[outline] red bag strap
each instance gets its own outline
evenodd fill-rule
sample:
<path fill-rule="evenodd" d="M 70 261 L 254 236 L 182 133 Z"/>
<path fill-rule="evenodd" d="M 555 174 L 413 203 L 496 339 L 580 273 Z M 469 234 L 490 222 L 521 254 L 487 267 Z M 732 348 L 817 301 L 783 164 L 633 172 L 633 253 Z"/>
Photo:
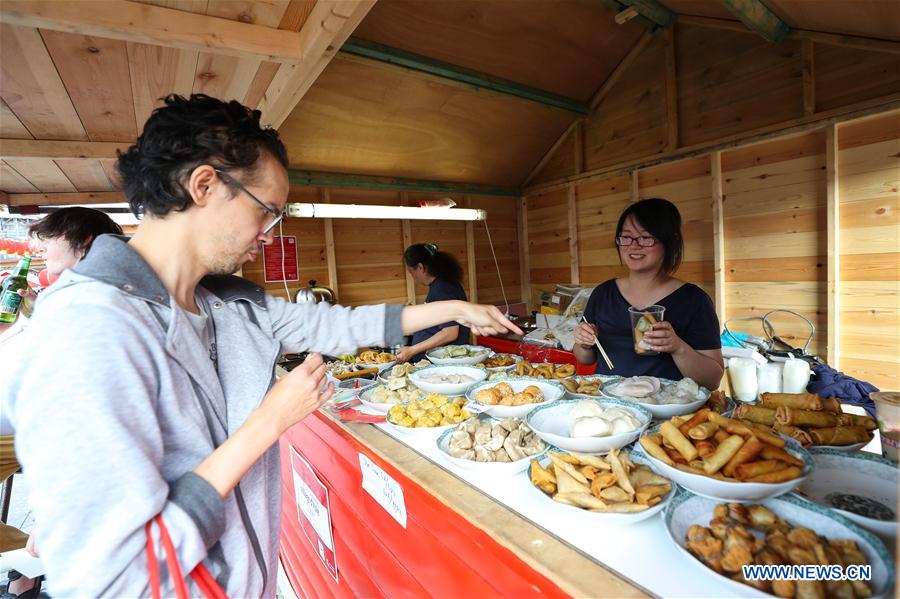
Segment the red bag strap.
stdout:
<path fill-rule="evenodd" d="M 160 515 L 156 515 L 153 520 L 146 525 L 147 543 L 147 554 L 151 594 L 153 599 L 160 599 L 160 579 L 157 559 L 151 532 L 151 524 L 156 521 L 160 534 L 160 540 L 165 554 L 166 562 L 174 584 L 177 599 L 189 599 L 188 589 L 175 551 L 174 544 Z M 228 599 L 228 596 L 202 563 L 199 563 L 190 574 L 206 599 Z"/>
<path fill-rule="evenodd" d="M 146 549 L 148 565 L 149 582 L 152 599 L 160 599 L 161 595 L 160 588 L 160 581 L 158 561 L 156 555 L 152 534 L 152 522 L 148 522 L 145 527 L 147 539 Z"/>

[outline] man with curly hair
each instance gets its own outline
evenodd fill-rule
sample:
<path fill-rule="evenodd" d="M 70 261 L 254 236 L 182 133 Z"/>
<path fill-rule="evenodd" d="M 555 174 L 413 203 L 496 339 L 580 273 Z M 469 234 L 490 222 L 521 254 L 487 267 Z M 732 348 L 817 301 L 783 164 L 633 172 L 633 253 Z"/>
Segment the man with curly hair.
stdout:
<path fill-rule="evenodd" d="M 148 596 L 147 524 L 161 515 L 184 573 L 203 565 L 232 597 L 274 597 L 281 502 L 279 454 L 275 443 L 285 430 L 315 410 L 333 394 L 318 353 L 276 383 L 273 366 L 282 352 L 348 353 L 366 345 L 395 345 L 413 331 L 454 320 L 482 335 L 517 329 L 494 307 L 450 301 L 417 306 L 367 306 L 354 309 L 324 304 L 294 304 L 266 295 L 258 285 L 230 274 L 259 255 L 281 221 L 289 191 L 286 150 L 274 130 L 260 127 L 260 112 L 202 95 L 171 96 L 150 116 L 137 143 L 119 156 L 118 167 L 131 209 L 143 218 L 132 240 L 104 234 L 77 268 L 66 272 L 39 302 L 30 326 L 41 343 L 28 348 L 34 358 L 8 381 L 14 400 L 11 415 L 18 431 L 17 448 L 31 490 L 30 499 L 40 530 L 38 541 L 52 589 L 60 596 Z M 173 595 L 173 581 L 163 574 L 162 594 Z M 159 553 L 155 526 L 148 528 Z"/>

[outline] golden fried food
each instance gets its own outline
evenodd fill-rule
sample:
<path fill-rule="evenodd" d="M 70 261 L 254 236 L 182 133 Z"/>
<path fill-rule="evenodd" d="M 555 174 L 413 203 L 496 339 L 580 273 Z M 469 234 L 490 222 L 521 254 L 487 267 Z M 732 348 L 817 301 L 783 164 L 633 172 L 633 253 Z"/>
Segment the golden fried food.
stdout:
<path fill-rule="evenodd" d="M 381 364 L 397 360 L 395 355 L 386 352 L 364 351 L 357 356 L 356 361 L 359 364 Z"/>
<path fill-rule="evenodd" d="M 660 502 L 672 490 L 671 481 L 655 473 L 646 466 L 632 461 L 626 452 L 614 450 L 604 457 L 550 452 L 548 456 L 550 463 L 546 469 L 536 460 L 532 460 L 530 469 L 531 483 L 558 502 L 592 511 L 611 513 L 630 513 L 643 511 Z"/>
<path fill-rule="evenodd" d="M 544 396 L 542 391 L 537 387 L 533 385 L 528 386 L 520 392 L 515 392 L 510 384 L 506 382 L 502 382 L 492 387 L 482 389 L 476 392 L 474 397 L 476 401 L 488 405 L 517 406 L 539 403 L 544 401 Z"/>
<path fill-rule="evenodd" d="M 697 524 L 690 526 L 686 534 L 685 548 L 707 566 L 720 574 L 768 593 L 787 598 L 819 597 L 834 599 L 871 596 L 871 587 L 862 581 L 828 581 L 746 580 L 743 576 L 742 567 L 752 565 L 865 565 L 865 559 L 857 544 L 849 540 L 830 540 L 807 528 L 795 527 L 763 505 L 723 504 L 715 505 L 708 528 Z M 752 529 L 763 533 L 764 537 L 753 534 Z"/>
<path fill-rule="evenodd" d="M 518 362 L 514 371 L 517 376 L 528 376 L 550 380 L 559 380 L 575 375 L 575 366 L 571 364 L 553 364 L 549 363 L 531 364 L 524 362 Z"/>
<path fill-rule="evenodd" d="M 498 368 L 511 366 L 516 363 L 515 357 L 509 354 L 496 354 L 493 356 L 489 357 L 482 363 L 485 368 Z"/>
<path fill-rule="evenodd" d="M 462 396 L 451 399 L 444 395 L 434 393 L 430 393 L 423 399 L 395 405 L 388 412 L 387 419 L 397 425 L 412 428 L 433 427 L 457 424 L 469 418 L 471 414 L 463 408 L 466 402 Z"/>

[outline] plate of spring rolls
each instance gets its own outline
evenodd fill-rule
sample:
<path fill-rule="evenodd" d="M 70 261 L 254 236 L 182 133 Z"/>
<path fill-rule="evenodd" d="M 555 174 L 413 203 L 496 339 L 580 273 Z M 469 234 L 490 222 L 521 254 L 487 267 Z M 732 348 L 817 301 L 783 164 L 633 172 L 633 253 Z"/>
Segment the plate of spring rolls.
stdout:
<path fill-rule="evenodd" d="M 728 587 L 732 596 L 846 599 L 889 595 L 895 579 L 895 565 L 884 544 L 869 532 L 860 528 L 837 513 L 794 494 L 789 494 L 757 504 L 724 503 L 681 492 L 671 500 L 664 515 L 665 528 L 677 547 L 696 565 Z M 746 565 L 848 566 L 853 565 L 871 565 L 871 580 L 807 580 L 746 580 L 741 569 Z"/>
<path fill-rule="evenodd" d="M 808 450 L 817 466 L 815 472 L 798 488 L 797 492 L 818 503 L 839 512 L 845 517 L 885 538 L 897 537 L 898 528 L 898 484 L 900 477 L 897 464 L 880 456 L 863 452 L 849 452 L 815 447 Z"/>
<path fill-rule="evenodd" d="M 631 523 L 642 521 L 663 510 L 674 493 L 672 481 L 654 471 L 645 456 L 623 450 L 612 450 L 605 456 L 595 456 L 575 453 L 551 452 L 539 459 L 532 459 L 527 474 L 530 478 L 533 495 L 548 503 L 548 509 L 555 509 L 561 514 L 585 514 L 589 520 L 598 522 Z"/>
<path fill-rule="evenodd" d="M 732 417 L 746 423 L 765 426 L 776 432 L 792 438 L 804 446 L 826 447 L 848 451 L 859 449 L 871 441 L 877 425 L 875 420 L 868 416 L 842 413 L 840 402 L 836 397 L 824 398 L 812 393 L 789 394 L 781 393 L 762 393 L 757 404 L 742 404 L 736 407 Z"/>
<path fill-rule="evenodd" d="M 698 495 L 711 498 L 742 502 L 763 500 L 790 492 L 805 480 L 814 468 L 813 460 L 807 451 L 796 441 L 727 417 L 705 408 L 694 414 L 676 417 L 661 423 L 643 435 L 639 442 L 640 449 L 648 456 L 654 468 L 683 487 Z"/>

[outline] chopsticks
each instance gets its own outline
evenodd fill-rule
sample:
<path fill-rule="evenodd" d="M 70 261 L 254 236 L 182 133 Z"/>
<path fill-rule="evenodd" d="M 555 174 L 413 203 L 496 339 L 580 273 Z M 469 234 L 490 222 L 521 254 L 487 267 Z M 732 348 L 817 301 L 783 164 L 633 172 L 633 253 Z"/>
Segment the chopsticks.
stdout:
<path fill-rule="evenodd" d="M 594 342 L 607 366 L 611 370 L 615 369 L 611 361 L 597 338 L 595 336 Z M 582 315 L 582 321 L 589 324 L 584 315 Z"/>

